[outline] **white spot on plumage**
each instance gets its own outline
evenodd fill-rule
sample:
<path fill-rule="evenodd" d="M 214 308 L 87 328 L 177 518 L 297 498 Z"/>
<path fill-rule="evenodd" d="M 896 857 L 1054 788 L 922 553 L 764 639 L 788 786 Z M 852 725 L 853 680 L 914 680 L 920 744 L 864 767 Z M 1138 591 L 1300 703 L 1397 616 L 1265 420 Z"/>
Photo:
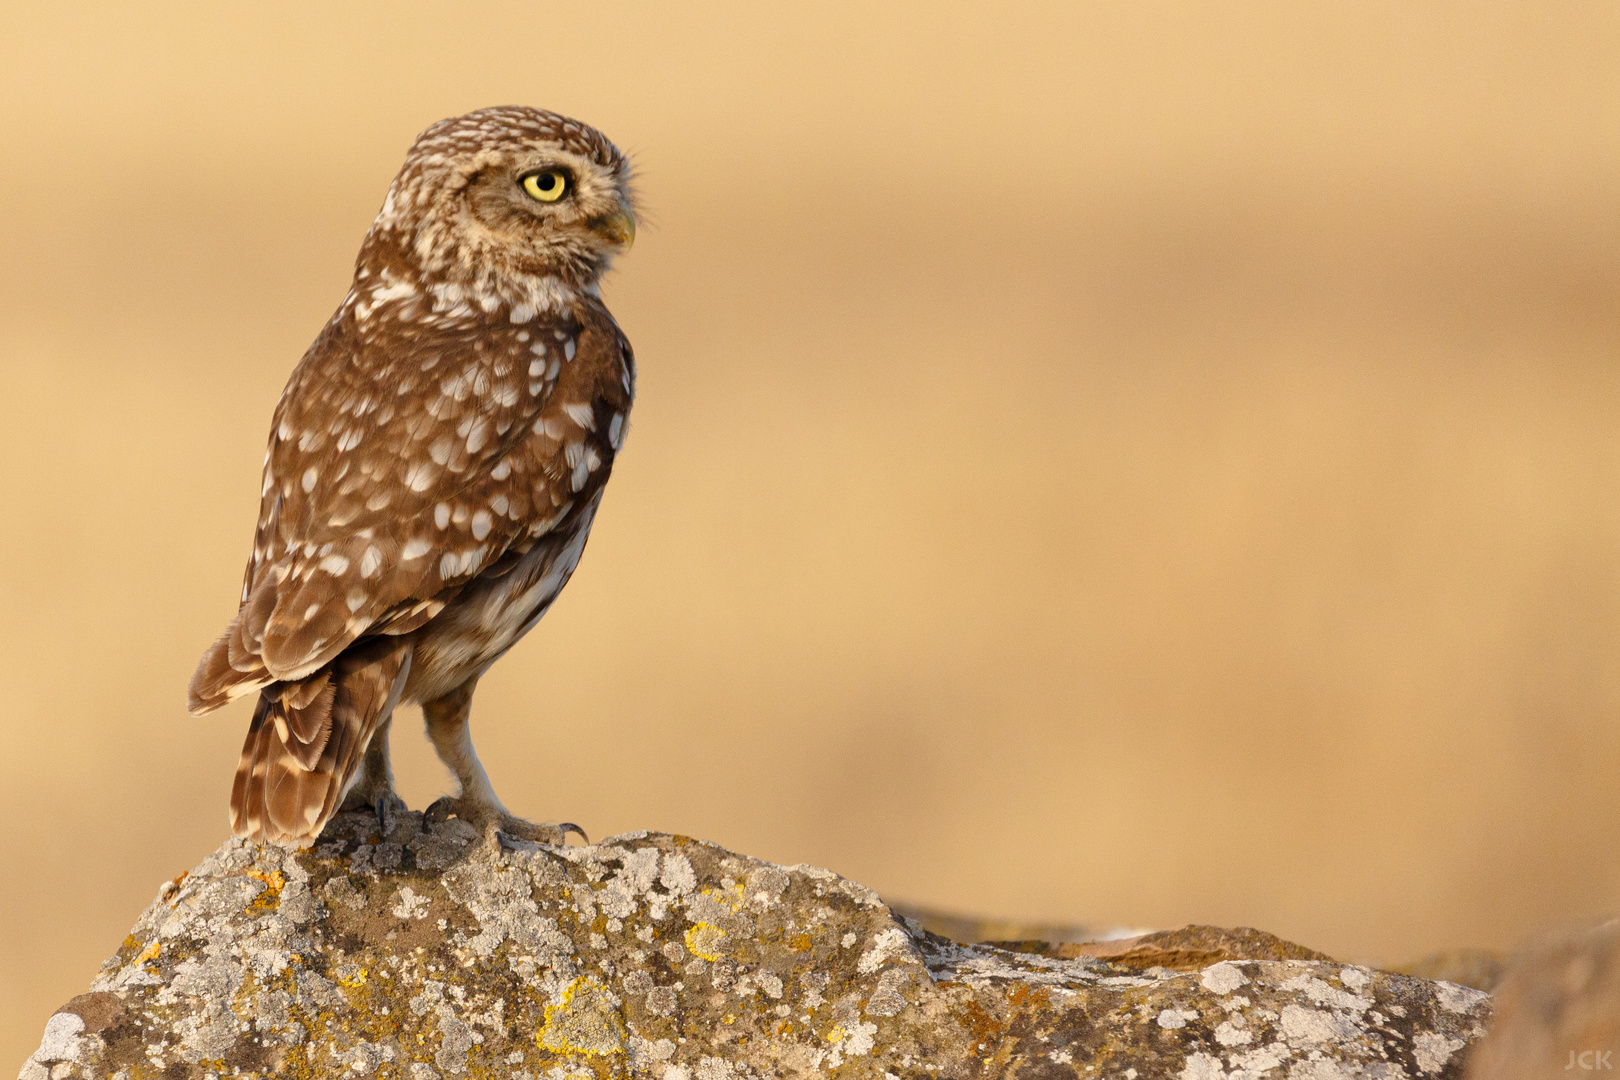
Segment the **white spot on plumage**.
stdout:
<path fill-rule="evenodd" d="M 385 286 L 374 288 L 371 293 L 372 304 L 410 297 L 417 295 L 418 291 L 414 283 L 409 280 L 398 280 Z M 385 273 L 384 277 L 387 281 L 390 276 Z"/>
<path fill-rule="evenodd" d="M 427 553 L 432 547 L 431 542 L 424 537 L 416 537 L 406 542 L 401 551 L 401 560 L 408 561 L 418 559 Z"/>
<path fill-rule="evenodd" d="M 593 407 L 587 403 L 570 403 L 562 405 L 563 411 L 580 426 L 591 431 L 595 430 L 595 417 Z"/>
<path fill-rule="evenodd" d="M 526 303 L 519 303 L 513 307 L 509 315 L 509 321 L 514 324 L 527 323 L 535 317 L 536 312 L 533 306 Z"/>
<path fill-rule="evenodd" d="M 303 618 L 306 623 L 311 619 L 321 610 L 321 605 L 318 601 L 309 605 L 304 612 Z"/>
<path fill-rule="evenodd" d="M 362 590 L 357 589 L 351 591 L 346 598 L 346 604 L 351 613 L 356 612 L 364 605 L 369 597 L 367 593 Z"/>
<path fill-rule="evenodd" d="M 510 459 L 503 458 L 494 468 L 491 472 L 491 477 L 498 481 L 504 480 L 511 474 L 512 468 Z"/>
<path fill-rule="evenodd" d="M 380 568 L 382 560 L 381 550 L 373 545 L 368 547 L 362 557 L 360 564 L 360 571 L 362 578 L 369 578 L 375 575 Z"/>
<path fill-rule="evenodd" d="M 569 338 L 564 344 L 565 359 L 570 361 L 574 358 L 576 351 L 576 344 L 573 338 Z"/>
<path fill-rule="evenodd" d="M 492 526 L 492 518 L 489 511 L 480 509 L 471 516 L 471 530 L 474 538 L 481 541 L 489 534 Z"/>
<path fill-rule="evenodd" d="M 386 508 L 392 502 L 393 494 L 389 491 L 384 490 L 371 495 L 367 500 L 365 504 L 368 510 L 375 511 Z"/>
<path fill-rule="evenodd" d="M 608 431 L 609 442 L 616 451 L 622 444 L 622 437 L 624 433 L 624 422 L 625 418 L 622 413 L 615 412 L 610 420 Z"/>
<path fill-rule="evenodd" d="M 412 491 L 421 492 L 427 490 L 437 479 L 440 473 L 440 469 L 430 462 L 419 462 L 412 465 L 406 470 L 405 479 L 407 485 Z"/>
<path fill-rule="evenodd" d="M 504 516 L 507 512 L 510 504 L 508 498 L 503 494 L 497 494 L 491 500 L 491 508 L 495 514 Z M 475 520 L 475 536 L 476 534 L 476 518 Z"/>
<path fill-rule="evenodd" d="M 469 395 L 472 389 L 474 372 L 470 368 L 460 374 L 448 377 L 440 382 L 441 391 L 448 397 L 456 401 L 464 401 Z"/>
<path fill-rule="evenodd" d="M 305 470 L 301 479 L 301 486 L 304 492 L 308 493 L 312 491 L 315 485 L 319 475 L 318 467 L 312 466 Z"/>
<path fill-rule="evenodd" d="M 442 555 L 439 567 L 440 578 L 448 579 L 456 575 L 459 571 L 460 561 L 454 553 L 447 552 Z"/>
<path fill-rule="evenodd" d="M 537 378 L 542 375 L 546 366 L 546 361 L 542 358 L 538 358 L 531 362 L 528 368 L 528 373 L 530 377 Z"/>
<path fill-rule="evenodd" d="M 476 416 L 471 419 L 469 430 L 465 432 L 467 451 L 474 454 L 486 444 L 490 428 L 489 422 L 484 416 Z"/>
<path fill-rule="evenodd" d="M 434 521 L 436 526 L 441 530 L 448 527 L 450 516 L 450 509 L 447 503 L 441 502 L 435 506 L 434 513 Z"/>

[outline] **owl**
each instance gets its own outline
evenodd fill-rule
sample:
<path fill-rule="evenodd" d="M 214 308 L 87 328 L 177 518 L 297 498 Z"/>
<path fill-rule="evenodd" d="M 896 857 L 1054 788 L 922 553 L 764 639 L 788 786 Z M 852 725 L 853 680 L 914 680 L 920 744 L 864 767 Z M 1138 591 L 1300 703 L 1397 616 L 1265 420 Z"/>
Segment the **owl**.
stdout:
<path fill-rule="evenodd" d="M 416 139 L 360 249 L 351 288 L 292 374 L 275 410 L 262 477 L 261 506 L 236 617 L 202 659 L 189 687 L 189 711 L 201 716 L 243 695 L 258 695 L 231 795 L 231 828 L 241 837 L 301 847 L 342 809 L 372 808 L 384 819 L 404 806 L 394 793 L 387 739 L 393 713 L 401 704 L 420 704 L 431 742 L 460 785 L 428 812 L 521 838 L 560 842 L 569 826 L 540 826 L 512 816 L 497 797 L 469 736 L 470 705 L 479 677 L 544 615 L 578 564 L 624 435 L 635 388 L 632 349 L 599 296 L 599 279 L 634 240 L 636 220 L 630 161 L 600 131 L 534 107 L 496 107 L 435 123 Z"/>

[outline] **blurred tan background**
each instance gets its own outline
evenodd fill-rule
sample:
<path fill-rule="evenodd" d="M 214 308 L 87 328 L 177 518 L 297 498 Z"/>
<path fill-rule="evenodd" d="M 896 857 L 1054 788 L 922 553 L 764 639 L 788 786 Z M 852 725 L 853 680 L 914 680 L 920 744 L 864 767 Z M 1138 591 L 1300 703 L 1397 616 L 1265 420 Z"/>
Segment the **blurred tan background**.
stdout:
<path fill-rule="evenodd" d="M 998 916 L 1138 925 L 1253 924 L 1344 957 L 1391 962 L 1447 945 L 1509 946 L 1540 925 L 1620 903 L 1620 7 L 1561 3 L 881 5 L 379 4 L 25 7 L 0 14 L 0 736 L 0 1063 L 23 1059 L 53 1007 L 82 990 L 160 884 L 217 845 L 248 706 L 197 721 L 182 710 L 191 667 L 234 610 L 272 405 L 291 367 L 343 294 L 357 245 L 414 133 L 437 118 L 500 102 L 540 104 L 587 119 L 637 155 L 652 222 L 605 291 L 642 362 L 634 428 L 580 572 L 551 615 L 482 683 L 474 731 L 500 791 L 521 814 L 583 822 L 595 837 L 645 827 L 690 833 L 769 859 L 827 865 L 896 899 Z M 445 786 L 413 717 L 395 728 L 404 792 L 419 807 Z"/>

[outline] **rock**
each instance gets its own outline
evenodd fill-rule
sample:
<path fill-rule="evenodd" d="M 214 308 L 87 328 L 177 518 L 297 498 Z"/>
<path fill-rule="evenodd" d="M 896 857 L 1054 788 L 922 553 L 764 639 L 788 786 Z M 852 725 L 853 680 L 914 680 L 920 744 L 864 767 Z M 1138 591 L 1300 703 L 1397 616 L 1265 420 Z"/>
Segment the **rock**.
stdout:
<path fill-rule="evenodd" d="M 1434 953 L 1412 962 L 1390 967 L 1389 970 L 1431 980 L 1452 982 L 1491 993 L 1500 982 L 1506 968 L 1506 959 L 1501 953 L 1491 950 L 1474 948 L 1457 948 Z"/>
<path fill-rule="evenodd" d="M 926 930 L 955 941 L 969 943 L 1034 940 L 1052 943 L 1103 941 L 1136 936 L 1149 932 L 1141 929 L 1064 924 L 1032 923 L 966 915 L 915 905 L 890 901 L 890 907 L 895 913 L 916 923 Z"/>
<path fill-rule="evenodd" d="M 1331 957 L 1264 932 L 1246 927 L 1231 929 L 1193 925 L 1178 929 L 1099 941 L 1057 942 L 1035 940 L 990 942 L 997 947 L 1021 953 L 1041 955 L 1061 959 L 1095 956 L 1132 968 L 1149 968 L 1159 966 L 1182 972 L 1194 972 L 1224 961 L 1263 960 L 1311 960 L 1334 963 Z"/>
<path fill-rule="evenodd" d="M 474 1078 L 654 1077 L 664 1080 L 734 1080 L 745 1077 L 1122 1077 L 1127 1080 L 1261 1077 L 1459 1077 L 1465 1048 L 1482 1035 L 1489 998 L 1474 990 L 1315 959 L 1223 960 L 1193 972 L 1131 967 L 1091 955 L 1061 958 L 953 942 L 895 915 L 873 892 L 821 868 L 776 866 L 685 837 L 631 833 L 588 848 L 521 845 L 510 852 L 455 818 L 422 832 L 421 815 L 403 814 L 385 838 L 370 815 L 342 815 L 309 853 L 229 843 L 161 892 L 86 994 L 52 1016 L 22 1080 L 231 1076 Z"/>
<path fill-rule="evenodd" d="M 1620 1069 L 1620 921 L 1612 921 L 1595 928 L 1555 938 L 1533 948 L 1512 963 L 1496 991 L 1496 1011 L 1489 1036 L 1478 1048 L 1467 1074 L 1470 1080 L 1530 1080 L 1545 1077 L 1567 1077 Z"/>

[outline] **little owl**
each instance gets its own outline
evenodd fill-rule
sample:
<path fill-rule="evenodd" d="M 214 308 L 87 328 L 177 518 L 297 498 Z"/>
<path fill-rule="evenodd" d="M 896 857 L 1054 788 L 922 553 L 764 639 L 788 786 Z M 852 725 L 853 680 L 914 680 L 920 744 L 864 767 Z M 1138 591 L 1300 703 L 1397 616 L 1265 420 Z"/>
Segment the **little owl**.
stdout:
<path fill-rule="evenodd" d="M 577 565 L 625 431 L 635 380 L 632 350 L 599 296 L 599 279 L 636 233 L 630 162 L 604 135 L 578 121 L 528 107 L 498 107 L 439 122 L 417 137 L 359 251 L 352 287 L 293 373 L 275 411 L 263 473 L 261 510 L 236 617 L 202 659 L 190 685 L 189 710 L 199 716 L 245 694 L 259 694 L 231 795 L 231 822 L 236 835 L 298 846 L 312 840 L 339 809 L 370 807 L 383 817 L 402 806 L 393 791 L 387 739 L 392 713 L 400 703 L 420 703 L 432 743 L 461 786 L 428 810 L 523 838 L 560 842 L 569 826 L 538 826 L 511 816 L 497 797 L 469 737 L 469 709 L 478 678 L 545 614 Z"/>

